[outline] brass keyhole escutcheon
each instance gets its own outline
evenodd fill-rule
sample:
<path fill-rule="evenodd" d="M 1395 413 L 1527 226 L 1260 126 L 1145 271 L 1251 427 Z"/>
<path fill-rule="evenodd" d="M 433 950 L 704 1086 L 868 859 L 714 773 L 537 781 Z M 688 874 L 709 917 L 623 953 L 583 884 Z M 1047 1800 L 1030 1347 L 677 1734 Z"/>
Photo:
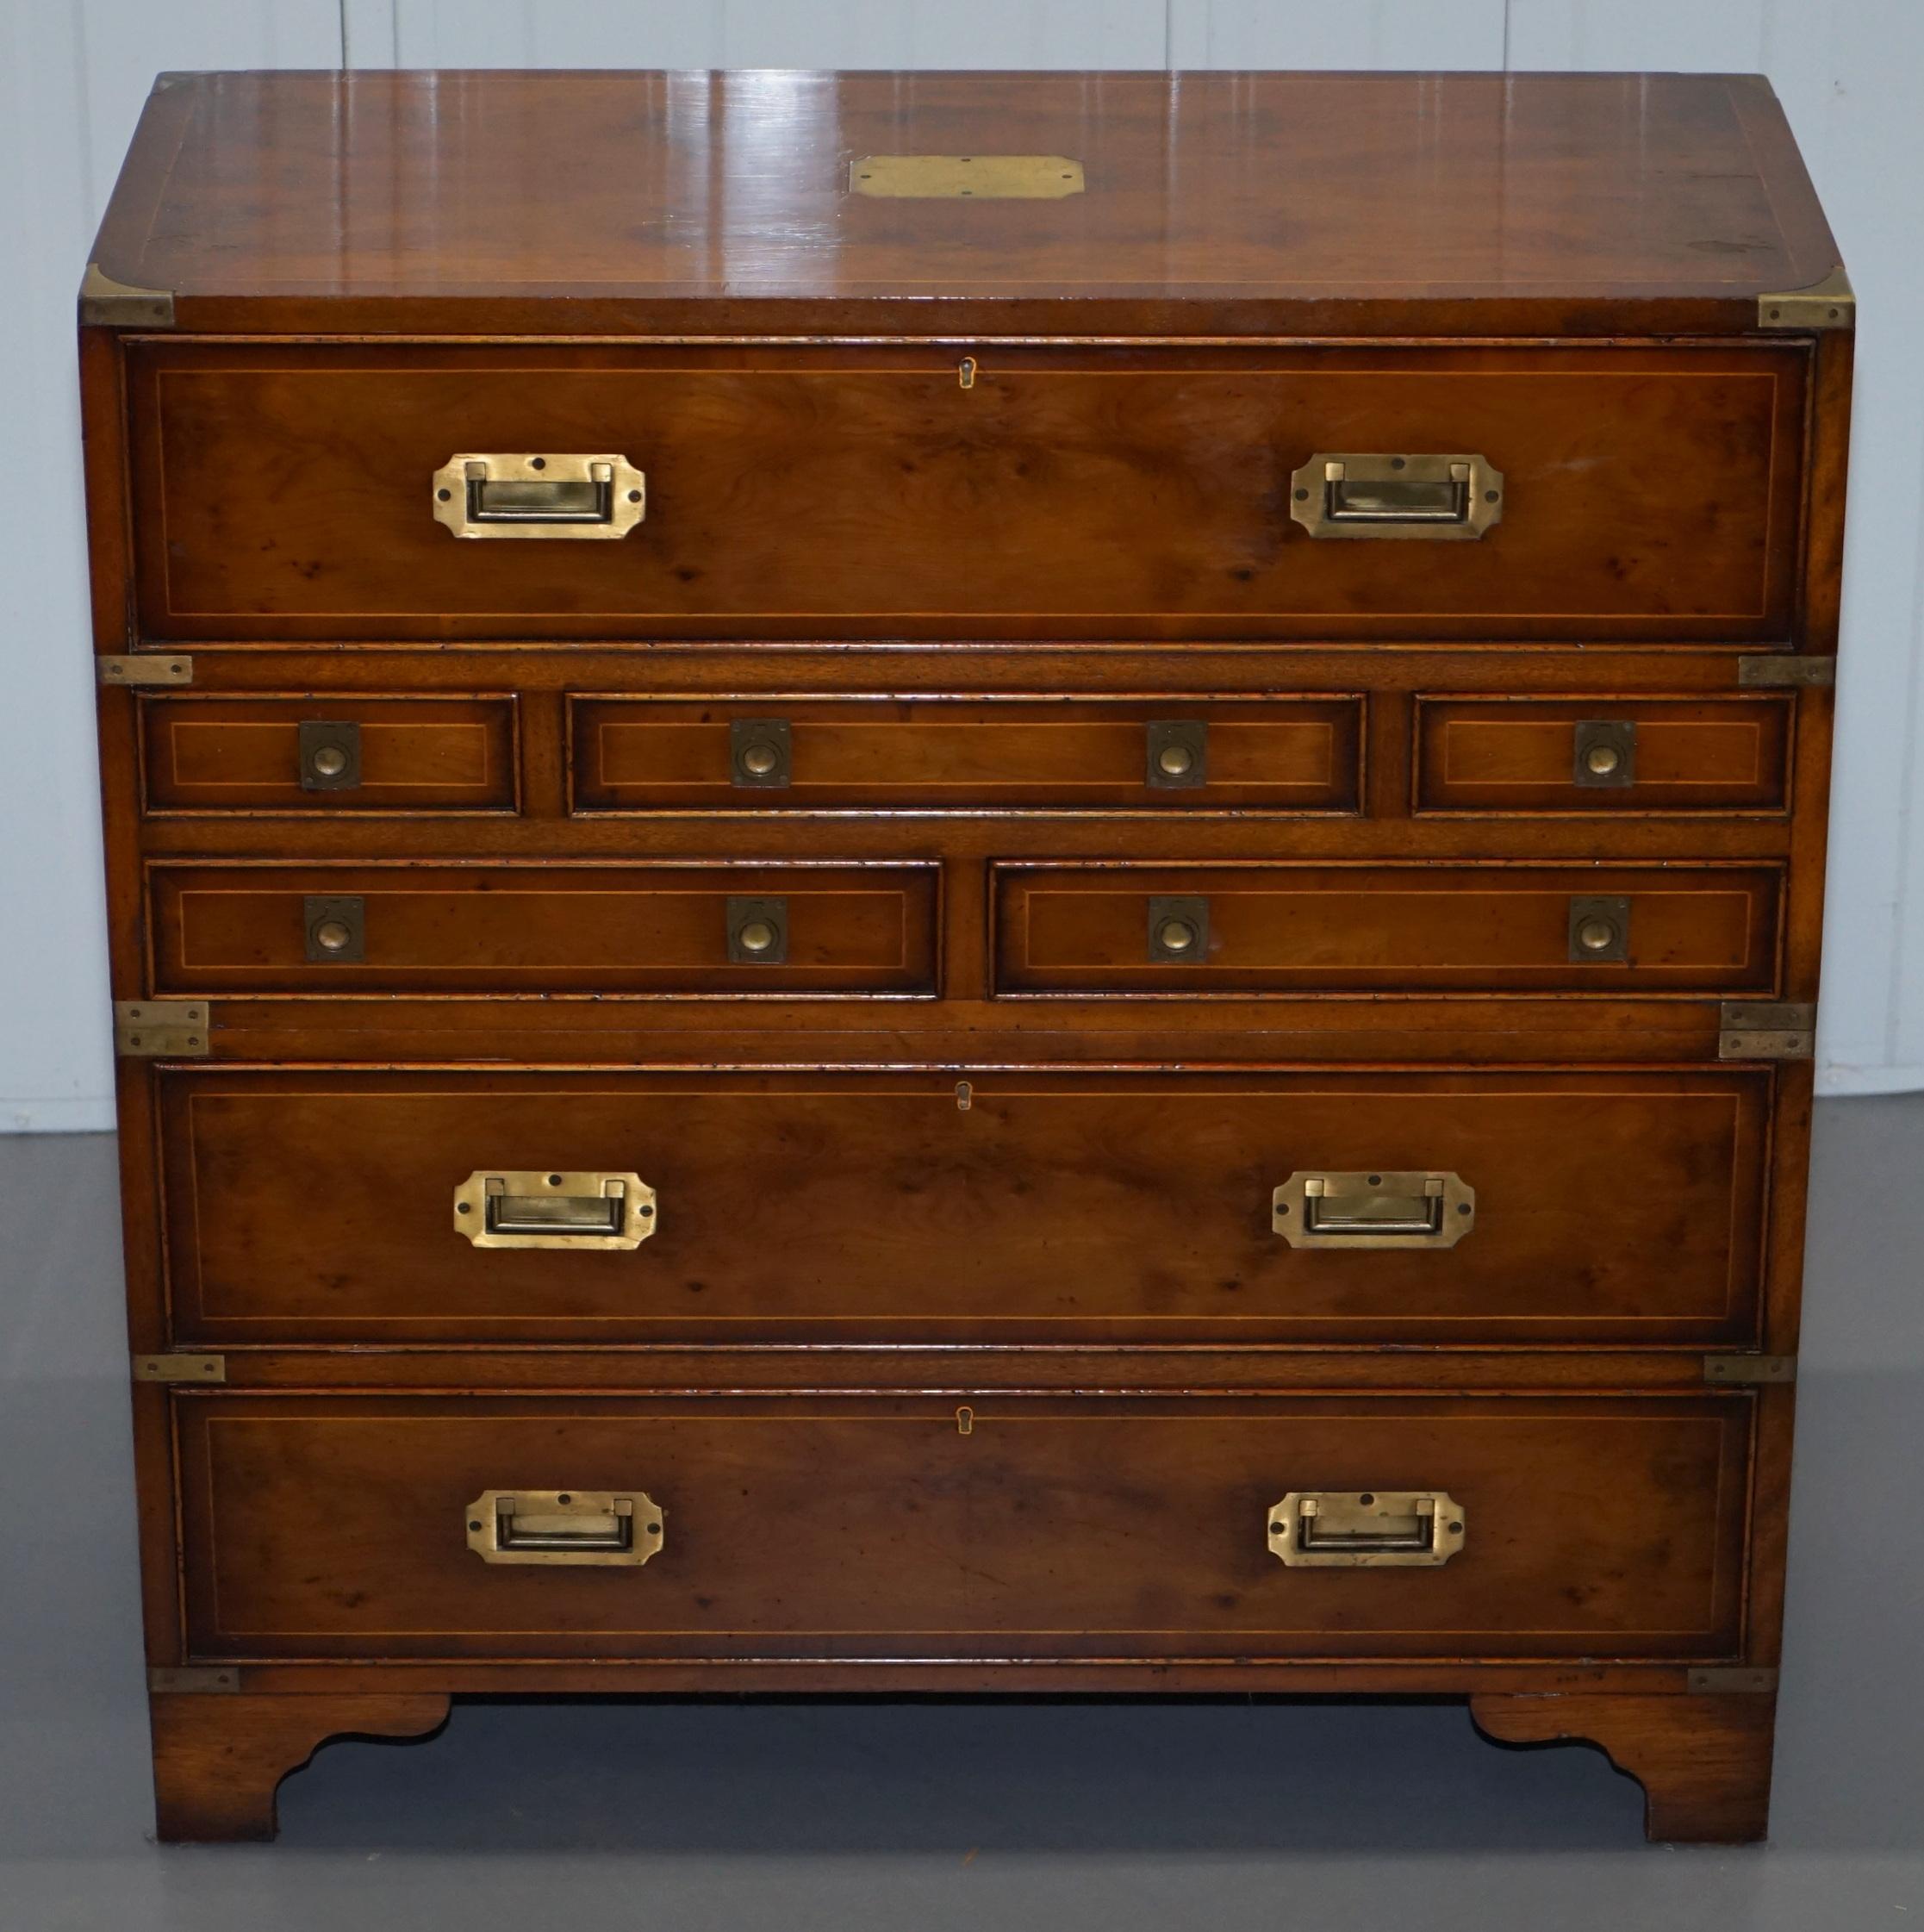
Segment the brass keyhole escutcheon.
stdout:
<path fill-rule="evenodd" d="M 1198 937 L 1195 927 L 1186 919 L 1172 919 L 1163 922 L 1157 931 L 1158 943 L 1164 951 L 1169 953 L 1186 953 L 1193 948 Z"/>
<path fill-rule="evenodd" d="M 774 945 L 776 936 L 774 925 L 764 920 L 752 920 L 742 925 L 738 940 L 744 950 L 755 954 L 765 953 Z"/>
<path fill-rule="evenodd" d="M 1193 754 L 1187 746 L 1179 744 L 1168 744 L 1161 749 L 1157 760 L 1159 769 L 1165 774 L 1174 776 L 1187 774 L 1194 765 Z"/>
<path fill-rule="evenodd" d="M 775 770 L 779 761 L 774 747 L 765 743 L 757 742 L 750 745 L 743 751 L 741 763 L 746 770 L 757 776 L 764 776 Z"/>
<path fill-rule="evenodd" d="M 321 776 L 329 777 L 338 776 L 346 769 L 347 758 L 344 751 L 337 745 L 326 745 L 316 751 L 313 758 L 314 770 Z"/>
<path fill-rule="evenodd" d="M 1602 919 L 1592 919 L 1581 924 L 1578 932 L 1579 943 L 1587 951 L 1598 952 L 1609 950 L 1616 938 L 1616 928 L 1610 923 Z"/>
<path fill-rule="evenodd" d="M 1607 776 L 1617 770 L 1622 762 L 1621 753 L 1616 746 L 1605 744 L 1597 744 L 1590 748 L 1585 757 L 1585 768 L 1592 773 L 1600 776 Z"/>

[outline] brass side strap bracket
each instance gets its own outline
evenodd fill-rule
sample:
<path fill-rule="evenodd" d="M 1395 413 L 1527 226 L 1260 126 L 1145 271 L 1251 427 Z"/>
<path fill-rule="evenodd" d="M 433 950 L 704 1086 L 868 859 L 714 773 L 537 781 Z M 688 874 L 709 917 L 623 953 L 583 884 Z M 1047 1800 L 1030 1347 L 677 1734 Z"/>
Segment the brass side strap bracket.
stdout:
<path fill-rule="evenodd" d="M 175 325 L 175 302 L 172 291 L 124 284 L 106 275 L 97 262 L 89 263 L 78 298 L 79 320 L 83 325 L 130 328 L 172 328 Z"/>
<path fill-rule="evenodd" d="M 1722 1060 L 1809 1060 L 1814 1058 L 1816 1008 L 1813 1003 L 1723 1002 L 1720 1007 L 1719 1058 Z"/>
<path fill-rule="evenodd" d="M 168 1667 L 150 1668 L 147 1673 L 147 1687 L 151 1694 L 233 1694 L 240 1692 L 240 1673 L 234 1667 Z"/>
<path fill-rule="evenodd" d="M 1740 655 L 1738 661 L 1738 684 L 1742 689 L 1829 688 L 1834 686 L 1836 661 L 1834 656 L 1762 653 Z"/>
<path fill-rule="evenodd" d="M 185 686 L 193 682 L 193 660 L 189 655 L 143 653 L 130 655 L 103 655 L 97 658 L 97 678 L 103 686 Z"/>
<path fill-rule="evenodd" d="M 1793 1356 L 1734 1355 L 1707 1355 L 1703 1359 L 1703 1380 L 1708 1385 L 1740 1386 L 1793 1383 L 1796 1374 L 1796 1357 Z"/>
<path fill-rule="evenodd" d="M 132 1374 L 137 1382 L 165 1383 L 222 1384 L 226 1380 L 225 1356 L 169 1353 L 133 1356 Z"/>
<path fill-rule="evenodd" d="M 205 1002 L 153 1001 L 124 1001 L 115 1003 L 115 1055 L 125 1057 L 177 1059 L 206 1057 L 209 1051 L 210 1006 Z"/>
<path fill-rule="evenodd" d="M 1737 1667 L 1700 1667 L 1690 1669 L 1687 1675 L 1687 1691 L 1692 1694 L 1775 1694 L 1778 1686 L 1778 1672 L 1776 1668 Z"/>
<path fill-rule="evenodd" d="M 1856 296 L 1846 271 L 1840 265 L 1821 281 L 1806 289 L 1759 297 L 1759 327 L 1767 330 L 1796 332 L 1854 330 L 1856 314 Z"/>

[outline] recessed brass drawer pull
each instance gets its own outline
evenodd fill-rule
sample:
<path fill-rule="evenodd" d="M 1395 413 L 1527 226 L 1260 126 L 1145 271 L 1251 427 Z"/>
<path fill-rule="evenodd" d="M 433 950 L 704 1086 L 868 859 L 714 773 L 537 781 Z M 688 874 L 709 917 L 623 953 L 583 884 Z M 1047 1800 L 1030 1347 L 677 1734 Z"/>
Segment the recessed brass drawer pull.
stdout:
<path fill-rule="evenodd" d="M 536 1492 L 523 1489 L 508 1492 L 483 1491 L 464 1511 L 467 1544 L 488 1563 L 639 1567 L 663 1547 L 663 1512 L 644 1493 Z"/>
<path fill-rule="evenodd" d="M 1210 905 L 1206 896 L 1151 896 L 1148 902 L 1148 957 L 1152 963 L 1203 964 L 1208 950 Z"/>
<path fill-rule="evenodd" d="M 1267 1539 L 1270 1551 L 1288 1567 L 1436 1567 L 1447 1562 L 1466 1546 L 1466 1518 L 1463 1506 L 1441 1490 L 1430 1492 L 1289 1493 L 1268 1512 Z"/>
<path fill-rule="evenodd" d="M 1274 1190 L 1272 1201 L 1272 1227 L 1293 1248 L 1345 1248 L 1359 1250 L 1454 1247 L 1474 1226 L 1476 1193 L 1454 1173 L 1437 1171 L 1298 1172 Z"/>
<path fill-rule="evenodd" d="M 361 895 L 305 895 L 303 901 L 306 960 L 313 963 L 364 963 L 365 959 L 365 901 Z"/>
<path fill-rule="evenodd" d="M 471 1174 L 454 1192 L 454 1229 L 478 1248 L 528 1248 L 624 1250 L 636 1248 L 657 1231 L 657 1218 L 655 1191 L 632 1173 L 501 1170 Z"/>
<path fill-rule="evenodd" d="M 1160 720 L 1149 723 L 1146 729 L 1147 768 L 1146 782 L 1149 788 L 1168 789 L 1203 788 L 1207 782 L 1207 722 L 1204 720 Z"/>
<path fill-rule="evenodd" d="M 788 901 L 783 897 L 730 896 L 726 902 L 726 935 L 729 962 L 751 965 L 787 963 L 788 933 Z"/>
<path fill-rule="evenodd" d="M 645 511 L 645 478 L 620 455 L 470 453 L 458 453 L 433 476 L 433 514 L 458 538 L 620 539 L 643 520 Z"/>
<path fill-rule="evenodd" d="M 1292 477 L 1292 516 L 1317 539 L 1422 539 L 1439 540 L 1479 539 L 1503 518 L 1504 478 L 1481 455 L 1404 455 L 1318 452 Z"/>
<path fill-rule="evenodd" d="M 1572 780 L 1577 787 L 1593 788 L 1628 788 L 1635 782 L 1637 726 L 1633 720 L 1585 720 L 1574 726 Z"/>
<path fill-rule="evenodd" d="M 1629 957 L 1630 901 L 1626 897 L 1572 897 L 1568 919 L 1568 956 L 1572 963 L 1628 963 Z"/>
<path fill-rule="evenodd" d="M 787 788 L 791 782 L 792 757 L 790 723 L 783 719 L 743 719 L 731 722 L 731 776 L 733 785 L 746 788 Z"/>
<path fill-rule="evenodd" d="M 353 789 L 361 783 L 360 725 L 352 721 L 308 721 L 300 722 L 297 732 L 298 776 L 302 789 L 313 792 Z"/>

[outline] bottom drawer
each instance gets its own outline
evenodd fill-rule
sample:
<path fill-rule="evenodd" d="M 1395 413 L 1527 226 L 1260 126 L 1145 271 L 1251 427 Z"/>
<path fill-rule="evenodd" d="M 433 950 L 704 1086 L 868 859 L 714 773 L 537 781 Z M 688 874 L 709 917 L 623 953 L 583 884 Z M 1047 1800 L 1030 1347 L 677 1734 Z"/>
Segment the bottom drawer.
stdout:
<path fill-rule="evenodd" d="M 1744 1518 L 1752 1411 L 1748 1396 L 1045 1398 L 695 1397 L 607 1399 L 224 1395 L 194 1392 L 177 1398 L 189 1645 L 200 1659 L 334 1658 L 1704 1658 L 1735 1655 L 1741 1637 Z"/>

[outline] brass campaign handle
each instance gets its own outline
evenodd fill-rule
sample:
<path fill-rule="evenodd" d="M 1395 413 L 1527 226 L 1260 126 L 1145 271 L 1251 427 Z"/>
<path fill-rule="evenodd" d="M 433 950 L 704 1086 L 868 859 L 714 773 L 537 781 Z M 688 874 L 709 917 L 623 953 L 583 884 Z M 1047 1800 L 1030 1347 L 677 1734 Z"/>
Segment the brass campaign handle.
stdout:
<path fill-rule="evenodd" d="M 1287 1567 L 1372 1567 L 1441 1566 L 1465 1547 L 1467 1518 L 1462 1505 L 1441 1490 L 1409 1492 L 1291 1492 L 1267 1512 L 1267 1548 Z"/>
<path fill-rule="evenodd" d="M 433 517 L 459 538 L 621 539 L 641 522 L 645 514 L 645 477 L 620 455 L 494 453 L 459 452 L 433 476 Z"/>
<path fill-rule="evenodd" d="M 1479 539 L 1503 518 L 1504 479 L 1481 454 L 1438 455 L 1318 452 L 1292 476 L 1292 516 L 1316 539 Z"/>
<path fill-rule="evenodd" d="M 632 1172 L 537 1170 L 476 1170 L 455 1188 L 453 1228 L 478 1249 L 569 1249 L 599 1251 L 635 1250 L 658 1227 L 656 1192 Z"/>
<path fill-rule="evenodd" d="M 1378 1171 L 1373 1172 L 1298 1171 L 1274 1189 L 1272 1199 L 1272 1227 L 1292 1248 L 1445 1249 L 1455 1246 L 1474 1226 L 1476 1193 L 1453 1171 Z"/>
<path fill-rule="evenodd" d="M 579 1491 L 545 1492 L 520 1490 L 485 1491 L 465 1508 L 467 1544 L 486 1562 L 496 1564 L 566 1564 L 618 1567 L 644 1565 L 663 1547 L 663 1512 L 644 1492 L 613 1493 Z"/>

